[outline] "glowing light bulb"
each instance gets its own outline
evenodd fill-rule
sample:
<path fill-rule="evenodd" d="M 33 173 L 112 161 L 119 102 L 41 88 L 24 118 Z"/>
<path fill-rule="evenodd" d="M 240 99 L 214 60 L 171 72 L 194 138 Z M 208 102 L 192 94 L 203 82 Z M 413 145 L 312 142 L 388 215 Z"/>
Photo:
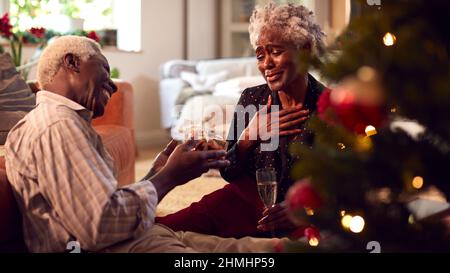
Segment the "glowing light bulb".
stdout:
<path fill-rule="evenodd" d="M 347 214 L 348 215 L 343 216 L 342 220 L 341 218 L 341 223 L 343 227 L 348 229 L 349 227 L 350 229 L 350 225 L 353 217 L 352 216 Z"/>
<path fill-rule="evenodd" d="M 373 146 L 372 140 L 367 136 L 363 136 L 365 137 L 358 137 L 356 143 L 356 150 L 364 152 L 370 150 Z"/>
<path fill-rule="evenodd" d="M 374 126 L 370 125 L 368 125 L 365 129 L 366 136 L 371 136 L 377 134 L 376 128 Z"/>
<path fill-rule="evenodd" d="M 347 211 L 344 210 L 340 211 L 341 218 L 342 217 L 344 217 L 346 213 L 346 212 Z"/>
<path fill-rule="evenodd" d="M 376 75 L 376 71 L 372 68 L 367 66 L 362 66 L 364 67 L 359 68 L 357 72 L 357 75 L 360 80 L 365 82 L 369 82 L 375 79 Z"/>
<path fill-rule="evenodd" d="M 412 185 L 415 189 L 419 189 L 423 187 L 424 182 L 422 177 L 418 176 L 414 177 L 412 181 Z"/>
<path fill-rule="evenodd" d="M 388 46 L 393 46 L 395 43 L 397 38 L 396 37 L 396 36 L 388 32 L 384 35 L 383 40 L 384 45 L 390 47 Z"/>
<path fill-rule="evenodd" d="M 314 211 L 313 209 L 309 208 L 305 208 L 305 211 L 308 216 L 313 216 L 315 212 Z"/>
<path fill-rule="evenodd" d="M 308 242 L 309 242 L 309 245 L 315 247 L 319 245 L 319 240 L 315 237 L 311 237 L 313 238 L 310 238 Z"/>
<path fill-rule="evenodd" d="M 414 224 L 415 220 L 413 215 L 410 215 L 408 218 L 408 223 L 410 224 Z"/>
<path fill-rule="evenodd" d="M 343 150 L 347 147 L 342 143 L 338 143 L 337 145 L 340 150 Z"/>
<path fill-rule="evenodd" d="M 364 219 L 360 216 L 355 216 L 354 218 L 353 216 L 350 222 L 350 226 L 349 227 L 352 232 L 356 233 L 360 233 L 364 229 L 365 223 Z"/>

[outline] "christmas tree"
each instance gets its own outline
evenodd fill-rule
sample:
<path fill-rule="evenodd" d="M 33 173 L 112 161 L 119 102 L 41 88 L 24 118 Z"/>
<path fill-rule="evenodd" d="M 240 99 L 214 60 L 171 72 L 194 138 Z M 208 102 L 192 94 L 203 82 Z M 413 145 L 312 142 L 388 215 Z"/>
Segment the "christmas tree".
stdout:
<path fill-rule="evenodd" d="M 323 93 L 318 102 L 318 114 L 306 124 L 315 134 L 314 146 L 310 147 L 300 145 L 291 147 L 291 153 L 300 155 L 302 160 L 292 168 L 293 176 L 300 180 L 288 193 L 288 205 L 295 219 L 310 223 L 315 227 L 298 232 L 307 236 L 309 244 L 286 245 L 283 249 L 287 251 L 366 251 L 366 247 L 370 248 L 373 241 L 381 247 L 381 251 L 450 251 L 449 231 L 442 219 L 447 204 L 445 200 L 450 194 L 450 67 L 449 63 L 450 31 L 448 24 L 450 1 L 440 1 L 400 0 L 396 1 L 382 1 L 381 5 L 368 6 L 366 1 L 361 1 L 360 5 L 365 7 L 361 15 L 352 19 L 346 31 L 339 38 L 331 50 L 337 50 L 338 54 L 329 54 L 320 61 L 313 62 L 326 78 L 338 84 L 329 92 Z"/>

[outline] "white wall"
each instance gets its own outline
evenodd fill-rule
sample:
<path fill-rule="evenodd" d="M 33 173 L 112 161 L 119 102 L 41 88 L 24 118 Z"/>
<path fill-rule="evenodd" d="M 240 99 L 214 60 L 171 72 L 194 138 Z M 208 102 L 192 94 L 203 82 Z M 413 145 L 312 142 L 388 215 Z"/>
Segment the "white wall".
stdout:
<path fill-rule="evenodd" d="M 182 35 L 183 37 L 182 16 L 183 12 L 182 7 L 182 2 L 178 0 L 158 1 L 160 0 L 144 0 L 142 3 L 142 50 L 140 53 L 106 52 L 105 55 L 110 62 L 110 67 L 118 67 L 121 72 L 121 78 L 131 82 L 135 91 L 135 116 L 136 138 L 139 147 L 143 147 L 158 144 L 162 141 L 166 141 L 163 137 L 165 133 L 160 124 L 160 114 L 158 89 L 159 77 L 159 65 L 168 60 L 175 58 L 182 58 L 183 50 Z"/>
<path fill-rule="evenodd" d="M 143 0 L 142 5 L 142 51 L 138 53 L 131 53 L 120 51 L 113 49 L 105 49 L 104 54 L 109 61 L 111 67 L 118 67 L 121 74 L 121 78 L 131 83 L 134 88 L 135 117 L 136 137 L 137 143 L 140 148 L 151 146 L 158 144 L 165 143 L 167 134 L 161 127 L 160 120 L 160 113 L 158 87 L 159 79 L 159 65 L 168 60 L 176 58 L 181 59 L 183 56 L 183 44 L 182 39 L 183 35 L 182 4 L 182 0 L 168 0 L 164 1 L 156 0 Z M 24 48 L 24 58 L 30 57 L 34 48 Z M 30 80 L 35 77 L 34 69 L 30 74 Z"/>
<path fill-rule="evenodd" d="M 219 34 L 217 30 L 218 26 L 218 22 L 217 13 L 219 4 L 217 0 L 187 0 L 187 59 L 192 60 L 218 58 L 218 38 Z"/>

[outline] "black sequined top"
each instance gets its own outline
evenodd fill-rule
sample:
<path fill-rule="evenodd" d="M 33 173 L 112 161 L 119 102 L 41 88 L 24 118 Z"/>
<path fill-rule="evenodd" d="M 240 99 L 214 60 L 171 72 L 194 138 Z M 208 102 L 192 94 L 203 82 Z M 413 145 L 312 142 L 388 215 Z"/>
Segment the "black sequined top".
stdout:
<path fill-rule="evenodd" d="M 290 174 L 290 170 L 293 165 L 300 157 L 292 155 L 288 152 L 289 143 L 300 142 L 312 146 L 313 136 L 312 132 L 304 128 L 304 124 L 300 126 L 304 131 L 299 135 L 295 137 L 289 136 L 280 137 L 278 147 L 275 147 L 274 151 L 261 151 L 261 145 L 259 145 L 252 151 L 245 162 L 238 162 L 236 155 L 237 140 L 255 113 L 249 113 L 248 108 L 246 112 L 240 107 L 235 110 L 233 119 L 227 141 L 228 158 L 231 163 L 228 167 L 221 169 L 221 174 L 224 179 L 231 183 L 238 180 L 241 176 L 246 175 L 251 177 L 255 177 L 256 170 L 263 167 L 274 167 L 277 173 L 278 189 L 277 203 L 283 201 L 288 188 L 292 185 L 293 181 Z M 269 95 L 272 94 L 272 105 L 278 105 L 279 109 L 282 109 L 278 93 L 270 90 L 267 84 L 249 88 L 244 90 L 237 104 L 246 107 L 253 104 L 258 110 L 260 105 L 266 105 Z M 311 116 L 316 110 L 316 105 L 319 97 L 325 87 L 310 75 L 308 75 L 308 85 L 304 105 L 309 110 Z M 241 125 L 245 122 L 245 126 Z"/>

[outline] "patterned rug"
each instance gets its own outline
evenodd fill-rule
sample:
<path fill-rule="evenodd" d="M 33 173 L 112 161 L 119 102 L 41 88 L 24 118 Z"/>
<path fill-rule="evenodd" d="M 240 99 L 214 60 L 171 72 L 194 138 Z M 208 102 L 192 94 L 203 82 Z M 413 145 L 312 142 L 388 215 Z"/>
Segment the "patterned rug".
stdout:
<path fill-rule="evenodd" d="M 179 210 L 187 207 L 193 202 L 199 201 L 204 195 L 212 192 L 223 187 L 226 183 L 222 178 L 214 177 L 208 177 L 202 176 L 183 185 L 179 186 L 175 188 L 164 197 L 157 207 L 157 216 L 163 216 L 175 212 Z"/>

